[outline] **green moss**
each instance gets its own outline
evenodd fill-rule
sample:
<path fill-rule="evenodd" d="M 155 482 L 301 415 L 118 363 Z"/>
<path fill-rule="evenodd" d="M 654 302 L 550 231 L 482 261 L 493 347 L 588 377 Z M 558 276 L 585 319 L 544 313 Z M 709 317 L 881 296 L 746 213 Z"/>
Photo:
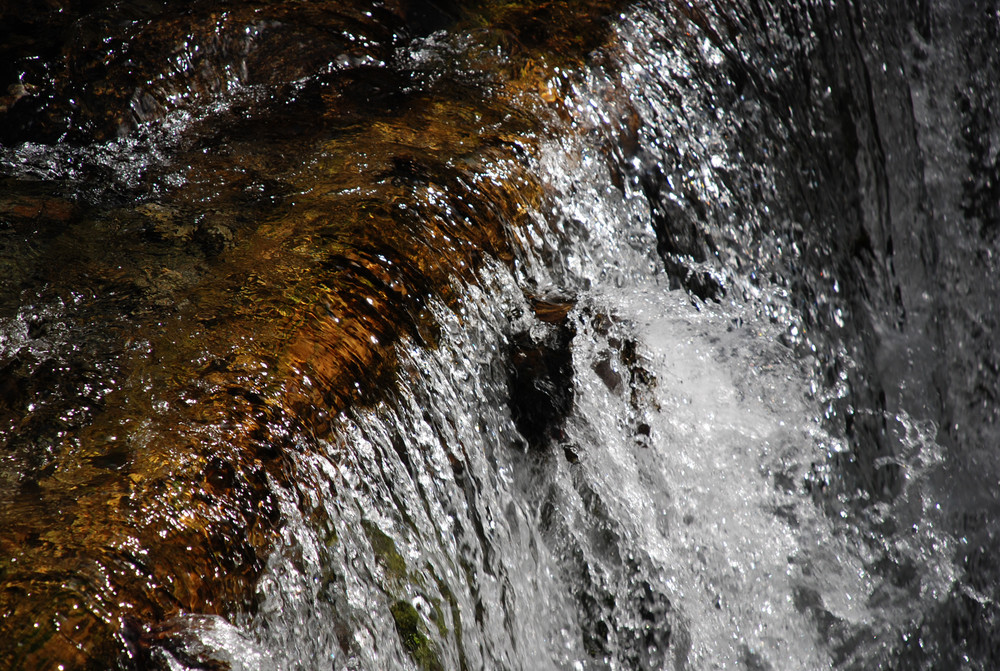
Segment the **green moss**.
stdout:
<path fill-rule="evenodd" d="M 323 541 L 324 545 L 328 548 L 335 546 L 339 541 L 339 537 L 336 530 L 332 525 L 324 532 Z"/>
<path fill-rule="evenodd" d="M 364 520 L 361 524 L 369 540 L 376 559 L 385 570 L 388 578 L 398 581 L 404 581 L 407 576 L 407 566 L 403 558 L 398 551 L 393 540 L 383 532 L 372 522 Z"/>
<path fill-rule="evenodd" d="M 431 642 L 421 630 L 421 617 L 411 603 L 401 600 L 394 603 L 390 608 L 397 632 L 405 648 L 419 668 L 425 671 L 443 671 L 443 666 Z"/>
<path fill-rule="evenodd" d="M 426 567 L 427 572 L 437 584 L 440 593 L 450 608 L 454 630 L 454 638 L 458 651 L 459 671 L 468 671 L 469 667 L 466 657 L 462 633 L 461 614 L 459 605 L 447 582 L 437 574 L 429 563 Z M 442 638 L 446 636 L 446 628 L 442 617 L 439 623 L 439 628 L 443 629 Z M 441 604 L 441 600 L 435 600 L 435 607 L 438 608 Z"/>
<path fill-rule="evenodd" d="M 428 599 L 434 611 L 432 616 L 442 639 L 448 636 L 448 632 L 447 624 L 444 617 L 444 613 L 441 607 L 441 599 Z"/>

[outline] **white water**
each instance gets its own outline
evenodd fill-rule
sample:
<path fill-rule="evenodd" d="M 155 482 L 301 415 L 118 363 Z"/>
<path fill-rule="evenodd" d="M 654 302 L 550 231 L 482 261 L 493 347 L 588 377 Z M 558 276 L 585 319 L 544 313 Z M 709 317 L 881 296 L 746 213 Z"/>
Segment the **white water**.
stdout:
<path fill-rule="evenodd" d="M 835 646 L 851 644 L 845 658 L 858 664 L 878 658 L 877 635 L 892 634 L 918 614 L 912 602 L 901 608 L 867 567 L 873 558 L 854 526 L 824 514 L 802 487 L 802 476 L 835 445 L 820 426 L 818 402 L 810 396 L 808 369 L 778 342 L 776 328 L 735 322 L 738 309 L 694 303 L 682 292 L 664 290 L 655 279 L 630 287 L 590 291 L 570 316 L 578 325 L 573 351 L 577 395 L 564 440 L 547 455 L 526 454 L 511 446 L 512 422 L 504 406 L 496 368 L 506 326 L 498 317 L 527 322 L 526 305 L 499 304 L 472 288 L 464 323 L 443 308 L 439 315 L 450 334 L 437 350 L 411 349 L 399 404 L 383 405 L 344 421 L 342 442 L 301 465 L 301 493 L 311 500 L 287 503 L 286 549 L 273 555 L 270 573 L 259 587 L 265 604 L 248 630 L 267 656 L 244 656 L 246 668 L 415 668 L 396 634 L 389 608 L 401 599 L 412 604 L 444 668 L 588 669 L 641 667 L 707 669 L 822 669 L 844 664 Z M 925 602 L 941 598 L 954 578 L 945 545 L 952 541 L 929 527 L 886 540 L 927 566 Z M 912 427 L 911 487 L 918 496 L 884 513 L 927 520 L 926 470 L 934 460 L 929 427 Z M 625 381 L 629 372 L 609 342 L 629 338 L 637 341 L 641 365 L 656 381 L 609 388 L 593 366 L 608 359 Z M 670 630 L 669 649 L 652 650 L 646 659 L 627 656 L 647 629 Z M 604 618 L 611 632 L 604 654 L 595 655 L 586 643 L 587 617 Z M 397 573 L 365 524 L 374 525 L 389 538 L 406 568 Z M 616 602 L 581 611 L 580 594 L 610 595 Z M 648 585 L 666 600 L 650 611 L 641 589 Z M 560 446 L 573 445 L 579 463 L 568 462 Z M 316 508 L 311 524 L 298 511 Z M 645 422 L 650 436 L 635 430 Z"/>
<path fill-rule="evenodd" d="M 655 286 L 637 288 L 631 296 L 615 296 L 616 310 L 635 327 L 658 383 L 653 393 L 657 409 L 647 413 L 652 429 L 648 446 L 632 446 L 615 423 L 597 420 L 611 403 L 599 380 L 589 380 L 580 403 L 600 448 L 593 450 L 593 472 L 602 474 L 602 485 L 663 577 L 687 640 L 675 651 L 674 663 L 709 670 L 764 663 L 778 669 L 828 669 L 832 663 L 807 615 L 796 604 L 796 589 L 818 589 L 825 607 L 848 621 L 862 620 L 869 587 L 863 567 L 801 491 L 797 481 L 812 461 L 825 459 L 824 436 L 806 396 L 808 389 L 802 369 L 776 340 L 777 332 L 754 324 L 733 329 L 733 317 L 717 307 L 693 305 L 686 295 L 666 292 Z"/>

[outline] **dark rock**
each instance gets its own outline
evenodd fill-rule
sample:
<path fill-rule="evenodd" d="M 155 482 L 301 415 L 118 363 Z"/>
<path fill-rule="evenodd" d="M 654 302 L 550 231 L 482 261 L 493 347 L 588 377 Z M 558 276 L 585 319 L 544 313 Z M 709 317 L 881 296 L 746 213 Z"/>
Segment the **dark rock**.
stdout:
<path fill-rule="evenodd" d="M 574 388 L 571 345 L 575 330 L 567 318 L 572 303 L 535 300 L 534 305 L 535 313 L 544 315 L 546 320 L 514 336 L 509 357 L 509 404 L 515 425 L 530 447 L 537 448 L 561 436 L 565 420 L 573 406 Z"/>

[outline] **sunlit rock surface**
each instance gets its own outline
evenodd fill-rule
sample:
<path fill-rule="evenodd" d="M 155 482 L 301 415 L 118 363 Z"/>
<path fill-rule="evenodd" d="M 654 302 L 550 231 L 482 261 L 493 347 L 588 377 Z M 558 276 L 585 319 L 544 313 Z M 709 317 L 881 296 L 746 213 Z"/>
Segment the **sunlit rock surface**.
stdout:
<path fill-rule="evenodd" d="M 53 165 L 51 179 L 36 182 L 7 178 L 3 199 L 3 442 L 3 647 L 18 668 L 101 666 L 123 656 L 139 663 L 158 637 L 157 624 L 181 612 L 228 615 L 253 609 L 252 591 L 281 518 L 272 490 L 290 486 L 289 454 L 319 449 L 332 417 L 350 403 L 368 403 L 395 379 L 394 347 L 402 335 L 433 348 L 436 323 L 424 307 L 431 298 L 450 304 L 487 257 L 513 264 L 517 251 L 514 233 L 544 195 L 524 159 L 535 151 L 539 121 L 505 101 L 525 88 L 542 86 L 529 61 L 559 47 L 553 58 L 568 62 L 584 57 L 581 43 L 602 40 L 604 6 L 574 8 L 580 22 L 551 26 L 528 8 L 465 11 L 387 3 L 193 3 L 177 6 L 7 8 L 7 52 L 24 67 L 3 106 L 3 143 L 74 143 L 99 153 L 106 139 L 125 136 L 111 162 Z M 418 31 L 460 21 L 474 25 L 481 50 L 523 39 L 518 58 L 502 61 L 454 51 L 455 63 L 409 61 L 394 52 Z"/>

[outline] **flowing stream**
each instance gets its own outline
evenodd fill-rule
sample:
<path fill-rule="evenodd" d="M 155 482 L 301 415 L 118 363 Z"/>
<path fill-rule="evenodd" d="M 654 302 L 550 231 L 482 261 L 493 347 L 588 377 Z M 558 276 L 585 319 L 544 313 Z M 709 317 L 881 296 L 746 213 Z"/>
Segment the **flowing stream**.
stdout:
<path fill-rule="evenodd" d="M 183 3 L 183 11 L 152 3 L 50 3 L 66 15 L 2 8 L 8 89 L 0 111 L 0 532 L 0 656 L 14 668 L 227 669 L 992 669 L 1000 665 L 1000 507 L 998 307 L 1000 303 L 1000 5 L 996 2 L 737 2 L 439 3 Z"/>

